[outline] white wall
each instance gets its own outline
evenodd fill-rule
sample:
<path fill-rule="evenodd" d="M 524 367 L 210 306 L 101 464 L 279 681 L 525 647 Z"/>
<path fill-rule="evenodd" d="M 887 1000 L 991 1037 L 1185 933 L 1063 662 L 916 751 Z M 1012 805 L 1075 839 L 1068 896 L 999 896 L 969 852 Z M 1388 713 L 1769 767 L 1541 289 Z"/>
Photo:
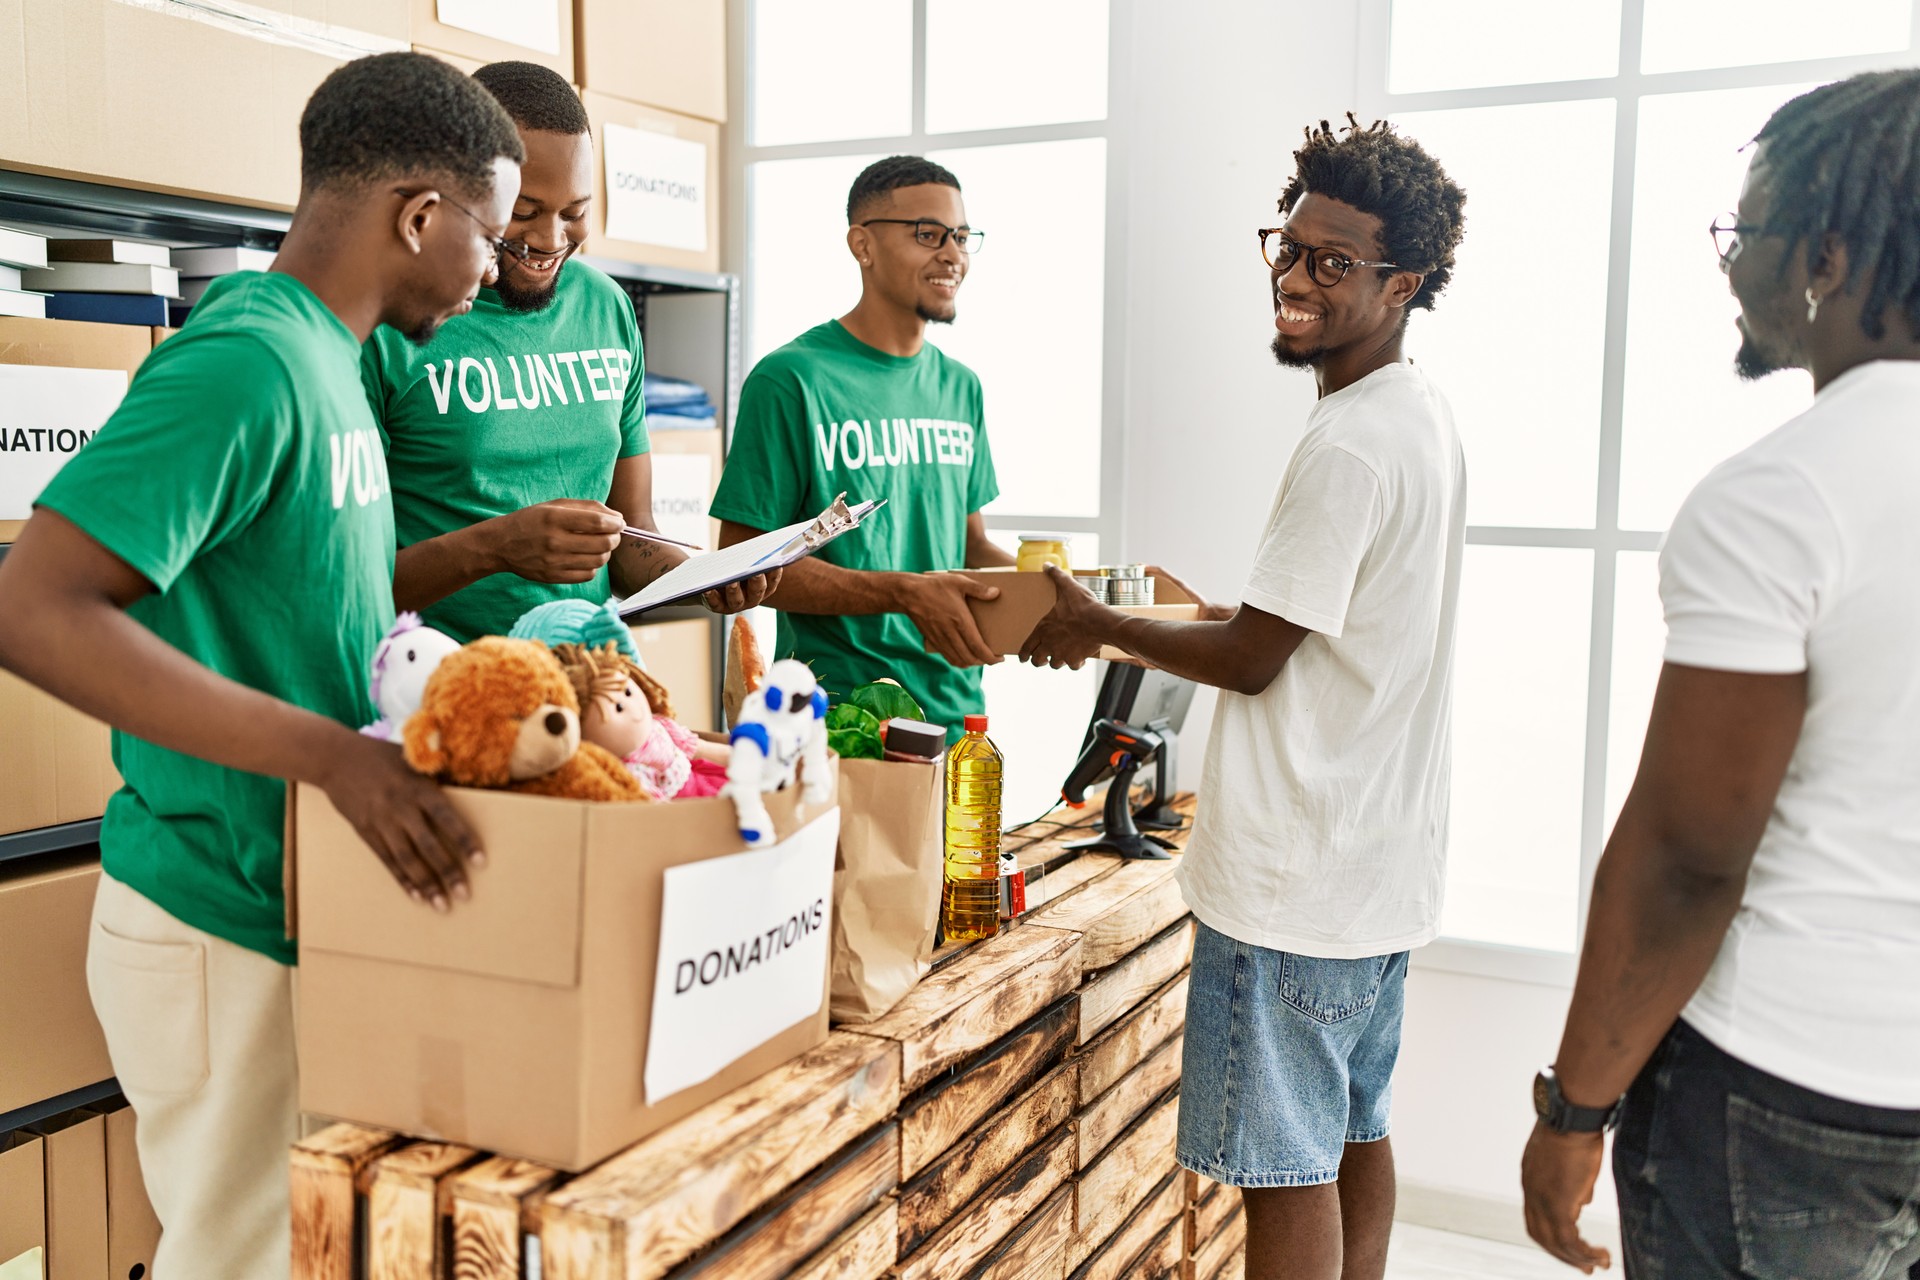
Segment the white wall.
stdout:
<path fill-rule="evenodd" d="M 1230 0 L 1177 7 L 1134 0 L 1127 102 L 1114 104 L 1126 147 L 1128 246 L 1122 559 L 1161 562 L 1216 599 L 1231 600 L 1240 589 L 1275 489 L 1314 398 L 1311 376 L 1276 366 L 1269 355 L 1273 304 L 1253 231 L 1277 223 L 1276 203 L 1306 123 L 1339 118 L 1357 98 L 1358 7 Z M 1555 1051 L 1566 1006 L 1566 989 L 1438 970 L 1415 963 L 1395 1105 L 1395 1143 L 1404 1184 L 1518 1203 L 1517 1159 L 1532 1122 L 1527 1096 L 1532 1074 Z M 1199 784 L 1209 695 L 1183 735 L 1185 784 Z M 1444 306 L 1413 323 L 1446 323 Z M 1300 52 L 1310 31 L 1312 55 Z"/>

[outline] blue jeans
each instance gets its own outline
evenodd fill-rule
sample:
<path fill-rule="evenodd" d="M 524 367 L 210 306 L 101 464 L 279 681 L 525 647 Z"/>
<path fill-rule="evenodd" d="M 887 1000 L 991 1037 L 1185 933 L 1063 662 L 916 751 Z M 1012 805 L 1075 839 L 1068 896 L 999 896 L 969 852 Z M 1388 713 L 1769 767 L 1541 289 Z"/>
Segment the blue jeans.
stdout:
<path fill-rule="evenodd" d="M 1377 1141 L 1388 1136 L 1392 1076 L 1399 1048 L 1408 953 L 1344 960 L 1307 957 L 1239 942 L 1200 923 L 1197 928 L 1190 980 L 1182 1069 L 1178 1155 L 1183 1166 L 1221 1183 L 1242 1187 L 1308 1186 L 1336 1181 L 1346 1144 Z"/>
<path fill-rule="evenodd" d="M 1631 1088 L 1614 1144 L 1614 1169 L 1622 1219 L 1627 1280 L 1920 1280 L 1920 1112 L 1875 1108 L 1832 1098 L 1758 1070 L 1724 1052 L 1684 1022 L 1677 1022 Z"/>

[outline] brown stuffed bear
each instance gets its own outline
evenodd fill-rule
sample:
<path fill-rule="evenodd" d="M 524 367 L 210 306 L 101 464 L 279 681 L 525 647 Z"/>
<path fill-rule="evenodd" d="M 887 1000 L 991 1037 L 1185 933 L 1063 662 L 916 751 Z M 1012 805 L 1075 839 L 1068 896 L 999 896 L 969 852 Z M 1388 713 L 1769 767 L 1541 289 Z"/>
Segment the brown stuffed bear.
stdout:
<path fill-rule="evenodd" d="M 404 724 L 404 757 L 415 770 L 458 785 L 497 788 L 538 795 L 597 801 L 643 801 L 649 798 L 621 761 L 605 750 L 580 738 L 579 703 L 568 677 L 553 654 L 541 642 L 484 636 L 446 657 L 428 680 L 420 709 Z"/>

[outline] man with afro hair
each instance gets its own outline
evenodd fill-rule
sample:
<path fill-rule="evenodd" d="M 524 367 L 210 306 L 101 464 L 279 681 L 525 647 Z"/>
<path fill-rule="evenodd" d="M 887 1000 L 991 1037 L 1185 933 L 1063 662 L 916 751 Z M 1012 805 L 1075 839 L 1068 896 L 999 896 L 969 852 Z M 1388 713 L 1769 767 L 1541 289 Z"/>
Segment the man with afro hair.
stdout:
<path fill-rule="evenodd" d="M 1310 129 L 1280 201 L 1283 225 L 1258 231 L 1274 301 L 1276 361 L 1313 371 L 1320 397 L 1285 473 L 1239 607 L 1202 606 L 1202 621 L 1179 623 L 1125 617 L 1059 578 L 1059 603 L 1024 646 L 1026 660 L 1076 667 L 1108 643 L 1171 673 L 1221 688 L 1196 821 L 1178 878 L 1198 922 L 1188 995 L 1178 1153 L 1185 1167 L 1245 1191 L 1248 1280 L 1377 1280 L 1383 1276 L 1396 1192 L 1387 1126 L 1409 951 L 1437 936 L 1447 837 L 1454 623 L 1464 534 L 1465 466 L 1447 401 L 1401 350 L 1409 313 L 1430 308 L 1449 279 L 1462 229 L 1463 192 L 1420 145 L 1383 122 L 1365 128 L 1349 117 L 1349 127 Z"/>

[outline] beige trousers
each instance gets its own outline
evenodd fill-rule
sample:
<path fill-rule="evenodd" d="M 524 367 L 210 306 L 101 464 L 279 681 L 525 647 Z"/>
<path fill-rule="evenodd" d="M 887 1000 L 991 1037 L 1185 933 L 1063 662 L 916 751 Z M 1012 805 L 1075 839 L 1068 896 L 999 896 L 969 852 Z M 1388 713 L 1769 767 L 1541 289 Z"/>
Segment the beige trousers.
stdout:
<path fill-rule="evenodd" d="M 291 1267 L 288 1149 L 298 1133 L 292 968 L 186 925 L 131 888 L 102 875 L 92 918 L 87 968 L 90 993 L 120 1085 L 136 1113 L 140 1164 L 163 1233 L 154 1259 L 153 1280 L 285 1280 Z"/>

